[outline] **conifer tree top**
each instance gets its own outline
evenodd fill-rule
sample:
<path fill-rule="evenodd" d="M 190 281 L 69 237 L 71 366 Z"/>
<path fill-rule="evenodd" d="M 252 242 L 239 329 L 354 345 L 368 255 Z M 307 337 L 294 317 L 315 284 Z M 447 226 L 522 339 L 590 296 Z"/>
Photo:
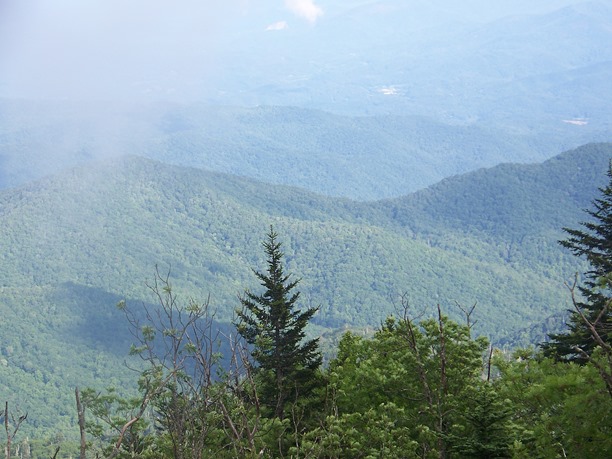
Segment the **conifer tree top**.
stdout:
<path fill-rule="evenodd" d="M 600 286 L 601 280 L 612 273 L 612 160 L 608 167 L 607 175 L 609 179 L 608 185 L 599 189 L 601 196 L 592 201 L 593 209 L 584 210 L 593 220 L 581 223 L 582 229 L 562 228 L 570 236 L 558 243 L 567 248 L 576 256 L 584 256 L 589 264 L 589 270 L 585 273 L 586 279 L 584 285 L 578 288 L 584 299 L 576 302 L 575 306 L 584 312 L 586 319 L 595 325 L 603 339 L 610 344 L 612 340 L 612 315 L 609 308 L 610 292 Z M 550 342 L 542 344 L 544 354 L 560 359 L 586 363 L 585 355 L 590 355 L 596 345 L 582 317 L 575 311 L 571 311 L 567 333 L 549 334 Z"/>
<path fill-rule="evenodd" d="M 257 364 L 260 372 L 270 376 L 264 387 L 262 398 L 266 401 L 276 417 L 282 418 L 285 405 L 293 393 L 305 393 L 322 361 L 318 346 L 318 339 L 305 340 L 305 327 L 319 308 L 298 309 L 297 302 L 300 297 L 300 291 L 294 291 L 301 279 L 290 280 L 291 274 L 284 274 L 282 259 L 284 255 L 276 231 L 271 227 L 262 245 L 266 254 L 267 270 L 263 272 L 253 270 L 265 292 L 257 294 L 247 289 L 241 299 L 242 309 L 237 311 L 238 321 L 236 325 L 239 333 L 253 348 L 251 355 Z"/>

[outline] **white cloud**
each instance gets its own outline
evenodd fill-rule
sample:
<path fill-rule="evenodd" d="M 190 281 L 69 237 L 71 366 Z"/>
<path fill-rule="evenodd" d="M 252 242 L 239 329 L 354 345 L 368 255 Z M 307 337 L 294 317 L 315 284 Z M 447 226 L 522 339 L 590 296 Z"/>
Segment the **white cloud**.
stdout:
<path fill-rule="evenodd" d="M 288 23 L 285 21 L 280 21 L 269 25 L 266 29 L 266 31 L 275 31 L 284 30 L 289 28 Z"/>
<path fill-rule="evenodd" d="M 314 3 L 314 0 L 285 0 L 285 4 L 288 9 L 298 16 L 305 19 L 311 23 L 314 23 L 319 17 L 323 15 L 323 10 L 319 6 Z"/>

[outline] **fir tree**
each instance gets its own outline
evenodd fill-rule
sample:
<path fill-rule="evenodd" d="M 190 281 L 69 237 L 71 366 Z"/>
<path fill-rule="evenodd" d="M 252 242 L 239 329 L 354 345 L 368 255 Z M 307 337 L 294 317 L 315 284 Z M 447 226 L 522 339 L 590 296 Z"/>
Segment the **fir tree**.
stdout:
<path fill-rule="evenodd" d="M 511 426 L 512 409 L 509 400 L 503 400 L 489 382 L 477 383 L 468 390 L 466 406 L 459 415 L 466 420 L 466 427 L 458 434 L 450 434 L 448 439 L 451 444 L 451 451 L 463 458 L 478 458 L 487 459 L 511 457 L 511 446 L 513 442 L 512 425 Z"/>
<path fill-rule="evenodd" d="M 268 408 L 274 417 L 281 419 L 285 416 L 287 403 L 306 397 L 314 388 L 317 373 L 322 361 L 318 346 L 318 339 L 305 340 L 305 327 L 319 308 L 299 309 L 296 304 L 300 296 L 300 292 L 294 290 L 300 280 L 290 280 L 291 275 L 286 275 L 283 270 L 281 244 L 277 240 L 278 234 L 271 228 L 263 245 L 267 258 L 267 271 L 263 273 L 253 270 L 265 290 L 263 294 L 259 295 L 247 290 L 241 298 L 242 309 L 237 312 L 238 319 L 237 328 L 240 335 L 252 346 L 252 356 L 257 364 L 260 398 L 262 404 Z"/>
<path fill-rule="evenodd" d="M 570 236 L 559 243 L 569 249 L 574 255 L 586 258 L 590 268 L 585 274 L 585 283 L 578 288 L 583 298 L 574 305 L 581 310 L 586 318 L 594 327 L 606 343 L 612 343 L 612 317 L 610 309 L 610 285 L 606 281 L 612 273 L 612 161 L 608 168 L 609 184 L 604 188 L 600 188 L 601 197 L 593 200 L 594 210 L 585 210 L 594 220 L 580 223 L 584 229 L 563 229 Z M 560 359 L 585 363 L 597 344 L 584 320 L 577 311 L 571 311 L 567 333 L 549 335 L 551 341 L 542 345 L 545 354 Z"/>

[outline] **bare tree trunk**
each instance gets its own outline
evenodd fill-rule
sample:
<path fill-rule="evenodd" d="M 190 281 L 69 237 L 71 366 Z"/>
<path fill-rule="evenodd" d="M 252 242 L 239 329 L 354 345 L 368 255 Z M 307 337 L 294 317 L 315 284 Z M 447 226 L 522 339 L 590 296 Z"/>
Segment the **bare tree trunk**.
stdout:
<path fill-rule="evenodd" d="M 6 459 L 10 459 L 11 451 L 11 437 L 9 432 L 8 421 L 8 401 L 6 401 L 5 404 L 4 416 L 5 428 L 7 439 L 7 441 L 5 449 L 5 455 Z"/>
<path fill-rule="evenodd" d="M 12 441 L 15 437 L 22 423 L 26 420 L 28 415 L 27 412 L 16 420 L 15 420 L 14 416 L 11 416 L 11 420 L 14 427 L 12 432 L 10 432 L 9 427 L 9 418 L 8 401 L 5 402 L 4 418 L 5 430 L 7 438 L 7 441 L 5 449 L 5 455 L 6 459 L 10 459 L 11 455 L 11 449 Z"/>
<path fill-rule="evenodd" d="M 86 459 L 86 442 L 85 423 L 84 408 L 81 401 L 80 396 L 80 392 L 77 386 L 75 389 L 75 394 L 77 410 L 78 421 L 80 434 L 80 459 Z"/>
<path fill-rule="evenodd" d="M 466 320 L 466 326 L 468 327 L 469 335 L 468 335 L 471 339 L 471 330 L 473 326 L 478 322 L 476 321 L 472 322 L 471 317 L 478 303 L 476 301 L 469 309 L 462 306 L 459 302 L 455 301 L 455 303 L 465 316 Z"/>
<path fill-rule="evenodd" d="M 487 366 L 487 382 L 490 382 L 491 378 L 492 361 L 492 357 L 494 350 L 493 346 L 490 343 L 489 348 Z"/>
<path fill-rule="evenodd" d="M 582 354 L 589 362 L 593 364 L 598 371 L 604 382 L 609 395 L 612 397 L 612 346 L 604 340 L 597 329 L 598 324 L 600 323 L 612 305 L 612 299 L 608 300 L 605 304 L 593 323 L 586 317 L 575 296 L 575 290 L 577 282 L 577 276 L 574 281 L 573 285 L 566 284 L 570 291 L 573 305 L 581 319 L 588 329 L 592 338 L 601 349 L 607 364 L 607 369 L 606 365 L 601 363 L 594 359 L 582 349 L 576 346 L 576 350 Z"/>
<path fill-rule="evenodd" d="M 447 364 L 444 323 L 439 303 L 437 306 L 438 314 L 438 319 L 440 338 L 440 389 L 441 396 L 438 400 L 438 426 L 439 432 L 438 445 L 440 458 L 444 458 L 447 456 L 446 451 L 446 443 L 442 435 L 446 433 L 446 422 L 444 410 L 445 410 L 444 403 L 447 397 L 448 388 L 446 368 Z"/>

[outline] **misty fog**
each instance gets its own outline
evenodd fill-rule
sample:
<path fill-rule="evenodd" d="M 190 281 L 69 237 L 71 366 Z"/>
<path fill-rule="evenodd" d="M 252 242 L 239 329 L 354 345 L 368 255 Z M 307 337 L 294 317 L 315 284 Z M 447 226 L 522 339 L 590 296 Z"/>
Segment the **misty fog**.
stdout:
<path fill-rule="evenodd" d="M 396 43 L 397 34 L 413 30 L 417 43 L 420 35 L 440 39 L 470 24 L 494 20 L 505 16 L 532 13 L 542 14 L 579 1 L 564 0 L 491 2 L 482 0 L 455 2 L 451 0 L 423 1 L 303 0 L 227 0 L 222 2 L 207 0 L 182 0 L 175 2 L 156 0 L 57 0 L 3 0 L 0 5 L 0 98 L 107 100 L 172 100 L 184 102 L 207 101 L 237 103 L 266 103 L 266 96 L 254 97 L 251 93 L 257 90 L 247 83 L 253 79 L 258 85 L 273 84 L 280 78 L 326 78 L 321 72 L 336 59 L 348 65 L 343 54 L 363 52 L 366 61 L 375 50 L 367 48 L 372 44 L 411 47 L 411 43 Z M 343 71 L 334 71 L 327 78 L 343 78 L 350 85 L 359 69 L 343 67 Z M 316 75 L 308 74 L 309 62 L 317 69 Z"/>

